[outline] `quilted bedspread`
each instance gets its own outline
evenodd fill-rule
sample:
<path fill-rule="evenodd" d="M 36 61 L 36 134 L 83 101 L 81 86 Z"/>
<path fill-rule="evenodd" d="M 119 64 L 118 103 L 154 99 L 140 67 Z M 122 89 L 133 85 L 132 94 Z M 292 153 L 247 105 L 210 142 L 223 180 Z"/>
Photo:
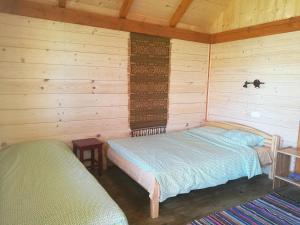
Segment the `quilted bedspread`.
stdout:
<path fill-rule="evenodd" d="M 152 173 L 155 177 L 160 187 L 160 202 L 170 197 L 183 193 L 187 193 L 192 190 L 205 188 L 223 184 L 230 180 L 236 179 L 245 176 L 249 178 L 262 173 L 258 157 L 256 151 L 252 148 L 236 143 L 225 137 L 216 133 L 210 131 L 206 128 L 196 128 L 188 131 L 174 132 L 165 134 L 141 137 L 118 139 L 108 141 L 111 148 L 122 157 L 135 165 L 141 169 Z"/>
<path fill-rule="evenodd" d="M 127 225 L 127 220 L 123 213 L 117 205 L 95 179 L 76 158 L 66 145 L 61 142 L 47 140 L 49 141 L 37 141 L 13 145 L 0 152 L 0 224 L 3 225 Z"/>

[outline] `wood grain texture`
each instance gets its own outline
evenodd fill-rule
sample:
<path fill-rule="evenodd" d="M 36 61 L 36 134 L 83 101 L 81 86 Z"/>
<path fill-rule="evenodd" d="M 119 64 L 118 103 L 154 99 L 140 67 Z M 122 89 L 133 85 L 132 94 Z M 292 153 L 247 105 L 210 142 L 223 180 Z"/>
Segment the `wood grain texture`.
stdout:
<path fill-rule="evenodd" d="M 1 13 L 3 11 L 11 11 L 17 4 L 17 0 L 4 0 L 0 1 L 0 9 Z"/>
<path fill-rule="evenodd" d="M 58 0 L 58 3 L 59 7 L 63 8 L 67 8 L 66 7 L 67 0 Z"/>
<path fill-rule="evenodd" d="M 182 17 L 180 21 L 177 25 L 176 27 L 180 28 L 189 29 L 201 32 L 210 33 L 211 33 L 211 27 L 213 26 L 214 22 L 219 15 L 226 9 L 232 0 L 215 0 L 211 1 L 203 0 L 194 0 L 190 5 L 187 11 Z"/>
<path fill-rule="evenodd" d="M 169 116 L 167 128 L 168 131 L 179 130 L 199 126 L 204 121 L 205 117 L 206 96 L 207 86 L 208 56 L 209 45 L 198 43 L 173 39 L 171 41 L 172 46 L 171 51 L 171 66 L 169 94 Z"/>
<path fill-rule="evenodd" d="M 242 28 L 211 34 L 207 33 L 195 32 L 200 29 L 192 28 L 195 26 L 186 24 L 191 22 L 179 23 L 178 29 L 174 27 L 179 21 L 181 17 L 185 20 L 190 20 L 188 16 L 184 16 L 185 11 L 189 5 L 195 3 L 190 0 L 183 0 L 172 17 L 169 23 L 172 26 L 161 25 L 145 22 L 145 18 L 129 17 L 132 19 L 124 19 L 133 1 L 127 0 L 125 1 L 121 8 L 120 15 L 121 18 L 115 17 L 110 13 L 108 15 L 104 14 L 95 13 L 94 11 L 90 12 L 82 10 L 85 7 L 72 7 L 67 9 L 62 7 L 57 7 L 54 5 L 41 3 L 38 1 L 33 2 L 24 0 L 10 2 L 6 1 L 0 4 L 0 12 L 12 13 L 14 14 L 64 22 L 73 23 L 125 31 L 142 33 L 170 38 L 174 38 L 205 43 L 218 43 L 251 38 L 295 31 L 300 30 L 300 17 L 296 16 L 286 19 L 278 20 L 257 25 L 249 26 Z M 228 2 L 216 2 L 216 8 L 222 9 L 226 8 Z M 198 5 L 192 7 L 191 13 L 197 8 L 199 12 L 199 9 Z M 172 8 L 173 4 L 170 4 L 170 8 Z M 201 10 L 205 13 L 205 8 Z M 208 23 L 212 26 L 212 21 Z M 292 1 L 288 5 L 291 9 L 290 5 Z"/>
<path fill-rule="evenodd" d="M 172 16 L 170 20 L 169 24 L 171 27 L 175 27 L 189 7 L 193 0 L 181 0 L 181 1 L 176 10 Z"/>
<path fill-rule="evenodd" d="M 123 137 L 129 135 L 128 118 L 128 83 L 127 79 L 128 43 L 128 33 L 78 25 L 42 20 L 4 14 L 0 14 L 0 29 L 4 31 L 0 35 L 0 44 L 1 48 L 0 65 L 1 71 L 7 71 L 0 76 L 0 116 L 0 130 L 1 144 L 10 144 L 15 142 L 45 138 L 53 138 L 62 140 L 68 143 L 73 139 L 92 137 L 103 139 L 111 137 Z"/>
<path fill-rule="evenodd" d="M 134 0 L 123 0 L 123 2 L 122 6 L 120 10 L 119 17 L 122 18 L 126 18 L 131 6 L 132 5 Z"/>
<path fill-rule="evenodd" d="M 61 8 L 53 6 L 25 0 L 20 0 L 15 6 L 10 9 L 5 9 L 0 12 L 11 13 L 18 15 L 51 20 L 55 21 L 79 24 L 84 25 L 118 30 L 123 31 L 135 32 L 164 37 L 170 38 L 174 38 L 205 43 L 209 43 L 210 39 L 210 34 L 202 33 L 184 29 L 176 28 L 137 21 L 126 19 L 119 18 L 87 12 L 75 9 Z"/>
<path fill-rule="evenodd" d="M 283 138 L 283 144 L 296 146 L 300 111 L 300 92 L 298 91 L 300 84 L 299 42 L 300 38 L 300 32 L 294 32 L 283 34 L 263 37 L 217 44 L 212 45 L 211 62 L 210 90 L 209 95 L 208 120 L 227 120 L 249 125 L 265 131 L 272 134 L 277 134 Z M 252 81 L 257 78 L 266 83 L 260 89 L 256 89 L 251 85 L 247 89 L 242 87 L 245 81 Z"/>
<path fill-rule="evenodd" d="M 183 29 L 191 30 L 201 32 L 208 33 L 212 24 L 217 17 L 227 6 L 231 0 L 215 0 L 211 1 L 203 0 L 194 0 L 188 9 L 188 12 L 184 14 L 177 26 Z M 170 19 L 176 10 L 182 0 L 136 0 L 131 6 L 126 18 L 137 21 L 156 24 L 164 26 L 169 26 Z M 120 16 L 120 10 L 124 1 L 125 0 L 68 0 L 67 8 L 80 10 L 88 12 L 97 13 L 97 14 L 118 17 Z M 29 0 L 36 2 L 56 6 L 58 0 Z"/>
<path fill-rule="evenodd" d="M 289 169 L 291 160 L 291 156 L 289 155 L 284 154 L 280 152 L 277 152 L 276 155 L 274 162 L 275 172 L 273 182 L 273 189 L 276 189 L 281 187 L 287 185 L 288 182 L 286 182 L 280 178 L 285 178 L 287 177 L 289 173 Z"/>
<path fill-rule="evenodd" d="M 214 23 L 211 27 L 210 32 L 214 33 L 226 31 L 240 28 L 247 27 L 279 20 L 286 19 L 297 16 L 300 16 L 300 0 L 290 0 L 286 1 L 282 0 L 255 0 L 251 1 L 243 0 L 231 0 L 225 10 L 222 11 L 216 18 Z"/>
<path fill-rule="evenodd" d="M 298 31 L 300 30 L 300 16 L 296 16 L 298 17 L 292 17 L 292 18 L 275 21 L 257 25 L 255 25 L 243 28 L 222 32 L 214 34 L 211 35 L 211 42 L 212 44 L 225 42 L 245 39 L 257 37 L 277 34 L 289 32 Z"/>
<path fill-rule="evenodd" d="M 128 77 L 127 73 L 128 55 L 128 43 L 129 33 L 119 31 L 51 21 L 40 19 L 4 14 L 0 14 L 0 32 L 0 67 L 1 71 L 0 78 L 0 145 L 9 144 L 21 141 L 45 138 L 53 138 L 62 140 L 68 143 L 73 139 L 96 137 L 103 139 L 115 137 L 124 137 L 129 135 L 128 114 Z M 168 130 L 177 130 L 200 125 L 205 113 L 205 97 L 208 60 L 208 45 L 194 42 L 172 39 L 169 112 Z"/>

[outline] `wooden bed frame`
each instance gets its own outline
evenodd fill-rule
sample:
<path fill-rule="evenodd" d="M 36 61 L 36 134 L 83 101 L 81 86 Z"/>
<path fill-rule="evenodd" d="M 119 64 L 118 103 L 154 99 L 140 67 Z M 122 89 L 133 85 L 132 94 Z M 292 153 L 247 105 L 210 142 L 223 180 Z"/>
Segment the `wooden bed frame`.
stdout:
<path fill-rule="evenodd" d="M 280 143 L 280 137 L 276 135 L 271 135 L 267 133 L 249 126 L 231 122 L 215 121 L 206 121 L 208 122 L 204 122 L 201 126 L 210 126 L 219 127 L 225 129 L 236 129 L 253 133 L 260 136 L 264 137 L 264 146 L 268 147 L 270 148 L 272 152 L 273 158 L 275 158 L 276 151 L 279 147 Z M 159 215 L 159 203 L 160 189 L 159 185 L 157 181 L 155 181 L 153 195 L 152 193 L 152 198 L 150 198 L 150 214 L 151 218 L 157 218 Z M 120 165 L 116 165 L 125 172 L 133 179 L 142 186 L 143 186 L 138 180 L 137 176 L 133 173 L 126 171 Z M 107 167 L 107 158 L 108 160 L 107 154 L 108 148 L 105 148 L 104 155 L 104 169 L 108 168 Z M 271 170 L 269 174 L 269 178 L 273 180 L 274 163 L 271 167 Z M 135 165 L 131 164 L 131 171 L 137 169 L 135 170 L 140 170 Z M 120 157 L 119 160 L 125 160 Z M 115 164 L 117 164 L 116 161 Z"/>

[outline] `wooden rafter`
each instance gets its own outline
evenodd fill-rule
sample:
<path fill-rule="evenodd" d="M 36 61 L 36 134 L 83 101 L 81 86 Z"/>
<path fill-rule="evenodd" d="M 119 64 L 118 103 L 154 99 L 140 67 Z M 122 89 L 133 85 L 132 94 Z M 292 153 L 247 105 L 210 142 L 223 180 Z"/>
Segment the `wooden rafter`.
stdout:
<path fill-rule="evenodd" d="M 204 43 L 209 43 L 210 39 L 210 35 L 209 34 L 197 32 L 193 31 L 154 24 L 138 21 L 109 16 L 67 8 L 53 7 L 53 6 L 41 3 L 29 1 L 30 0 L 19 0 L 18 3 L 9 8 L 7 7 L 0 11 L 1 12 L 14 14 L 18 15 L 50 20 L 85 25 L 104 28 L 124 31 L 141 33 L 169 38 L 173 38 Z"/>
<path fill-rule="evenodd" d="M 101 15 L 68 8 L 53 7 L 53 6 L 26 0 L 0 0 L 0 12 L 51 20 L 72 23 L 98 27 L 146 34 L 192 41 L 203 43 L 210 43 L 212 44 L 245 39 L 283 33 L 296 31 L 300 31 L 300 16 L 290 18 L 266 23 L 233 30 L 212 34 L 191 31 L 189 30 L 159 25 L 114 17 Z"/>
<path fill-rule="evenodd" d="M 0 11 L 4 11 L 4 12 L 9 10 L 13 8 L 17 3 L 17 0 L 1 0 L 0 3 Z"/>
<path fill-rule="evenodd" d="M 170 20 L 169 24 L 171 27 L 175 27 L 177 24 L 181 19 L 184 14 L 192 2 L 194 0 L 182 0 L 178 7 L 177 8 L 175 12 L 172 16 Z"/>
<path fill-rule="evenodd" d="M 288 19 L 279 20 L 252 26 L 241 28 L 236 29 L 222 32 L 213 34 L 211 36 L 211 42 L 212 44 L 232 41 L 258 37 L 277 34 L 291 32 L 300 30 L 300 16 L 296 16 Z"/>
<path fill-rule="evenodd" d="M 63 8 L 67 8 L 66 7 L 67 0 L 58 0 L 58 3 L 59 7 Z"/>
<path fill-rule="evenodd" d="M 120 10 L 119 17 L 122 18 L 126 18 L 130 9 L 131 6 L 133 2 L 133 0 L 124 0 L 122 6 Z"/>

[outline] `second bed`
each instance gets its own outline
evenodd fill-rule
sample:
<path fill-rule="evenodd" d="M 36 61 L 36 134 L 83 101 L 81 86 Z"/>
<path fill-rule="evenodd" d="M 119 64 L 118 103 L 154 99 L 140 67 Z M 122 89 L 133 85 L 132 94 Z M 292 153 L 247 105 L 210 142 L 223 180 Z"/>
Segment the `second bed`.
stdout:
<path fill-rule="evenodd" d="M 187 193 L 193 190 L 216 186 L 238 178 L 245 177 L 251 178 L 262 173 L 262 159 L 266 165 L 272 163 L 271 158 L 273 153 L 278 145 L 278 137 L 270 135 L 252 128 L 237 124 L 220 122 L 211 122 L 205 124 L 206 126 L 185 131 L 142 137 L 117 139 L 108 141 L 109 148 L 106 154 L 107 158 L 124 171 L 145 189 L 149 192 L 150 202 L 151 217 L 154 218 L 158 217 L 159 211 L 159 203 L 169 198 L 183 193 Z M 247 132 L 246 141 L 236 136 L 236 133 L 231 131 L 243 132 Z M 243 142 L 261 142 L 252 144 L 260 147 L 260 154 L 253 148 Z M 233 138 L 229 135 L 235 135 Z"/>

